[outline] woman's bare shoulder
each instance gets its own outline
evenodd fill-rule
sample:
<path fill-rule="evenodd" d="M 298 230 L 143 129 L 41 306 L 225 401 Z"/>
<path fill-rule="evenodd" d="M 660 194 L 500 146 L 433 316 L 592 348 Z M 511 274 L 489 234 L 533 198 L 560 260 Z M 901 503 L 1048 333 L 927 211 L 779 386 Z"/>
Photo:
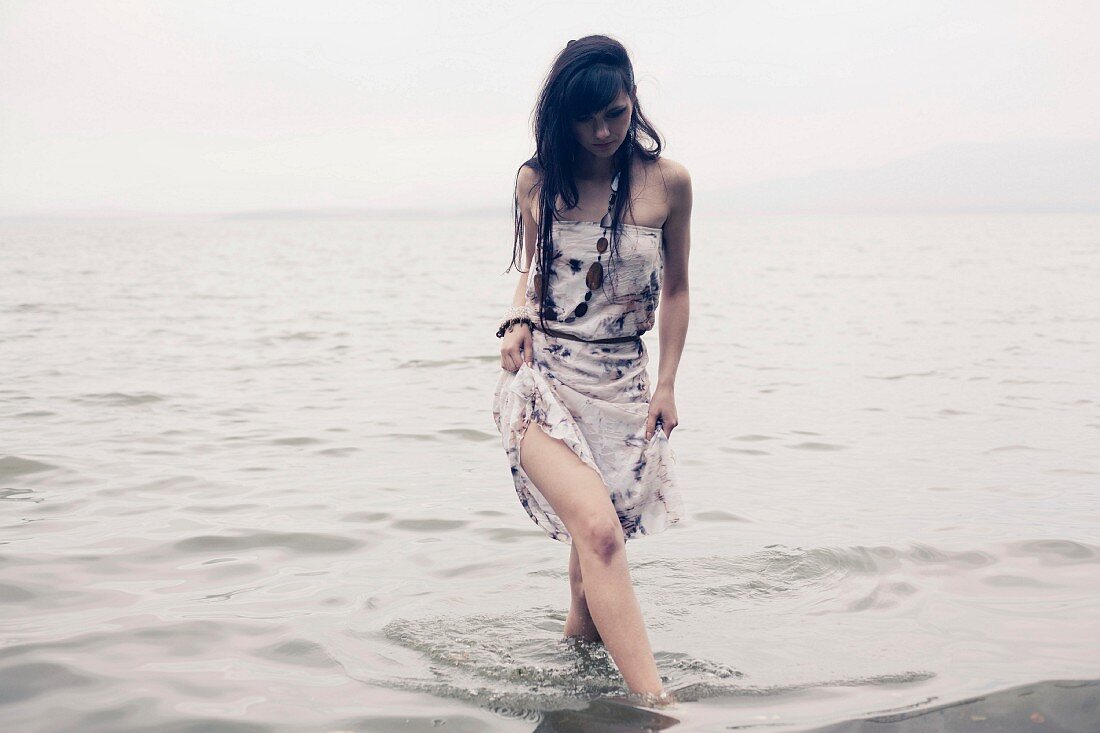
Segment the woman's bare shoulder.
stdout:
<path fill-rule="evenodd" d="M 662 156 L 653 163 L 659 166 L 661 180 L 664 187 L 666 200 L 669 206 L 670 214 L 678 210 L 690 209 L 692 196 L 692 184 L 690 174 L 686 166 L 679 162 Z"/>
<path fill-rule="evenodd" d="M 525 161 L 519 166 L 519 170 L 516 174 L 516 196 L 519 200 L 520 205 L 529 211 L 536 209 L 532 205 L 539 195 L 539 186 L 542 182 L 542 173 L 537 165 L 529 161 Z"/>
<path fill-rule="evenodd" d="M 687 168 L 681 163 L 662 156 L 651 163 L 657 168 L 664 191 L 664 201 L 667 208 L 666 225 L 677 226 L 679 222 L 690 216 L 693 195 L 692 190 L 691 178 Z"/>
<path fill-rule="evenodd" d="M 690 175 L 686 166 L 679 162 L 663 156 L 652 162 L 657 168 L 666 184 L 671 189 L 680 188 L 686 184 L 690 185 Z"/>
<path fill-rule="evenodd" d="M 541 181 L 541 172 L 536 164 L 531 159 L 523 162 L 517 172 L 517 193 L 521 194 L 528 198 L 537 188 Z"/>

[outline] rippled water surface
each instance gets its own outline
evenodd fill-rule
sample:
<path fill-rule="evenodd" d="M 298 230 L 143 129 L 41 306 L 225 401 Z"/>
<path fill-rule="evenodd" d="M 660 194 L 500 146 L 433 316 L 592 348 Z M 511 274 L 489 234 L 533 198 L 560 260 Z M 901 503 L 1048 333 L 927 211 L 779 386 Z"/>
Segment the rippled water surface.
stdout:
<path fill-rule="evenodd" d="M 874 714 L 922 709 L 1033 682 L 1100 679 L 1100 217 L 1062 214 L 859 218 L 766 218 L 697 222 L 692 250 L 692 316 L 676 388 L 680 425 L 673 434 L 688 517 L 666 533 L 629 543 L 631 569 L 662 674 L 682 702 L 658 714 L 626 706 L 620 675 L 601 646 L 564 641 L 568 549 L 536 528 L 516 498 L 489 408 L 500 365 L 494 327 L 513 290 L 508 219 L 0 221 L 0 630 L 0 718 L 6 730 L 93 731 L 237 730 L 504 731 L 659 728 L 796 730 Z M 653 378 L 660 352 L 657 331 L 647 335 Z"/>

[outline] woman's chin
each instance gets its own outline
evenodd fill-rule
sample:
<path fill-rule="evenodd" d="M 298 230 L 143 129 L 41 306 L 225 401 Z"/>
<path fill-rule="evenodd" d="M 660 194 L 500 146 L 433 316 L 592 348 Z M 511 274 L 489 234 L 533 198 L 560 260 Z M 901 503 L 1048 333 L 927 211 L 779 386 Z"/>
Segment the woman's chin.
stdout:
<path fill-rule="evenodd" d="M 609 145 L 602 147 L 589 148 L 589 152 L 596 157 L 603 158 L 613 157 L 621 145 Z"/>

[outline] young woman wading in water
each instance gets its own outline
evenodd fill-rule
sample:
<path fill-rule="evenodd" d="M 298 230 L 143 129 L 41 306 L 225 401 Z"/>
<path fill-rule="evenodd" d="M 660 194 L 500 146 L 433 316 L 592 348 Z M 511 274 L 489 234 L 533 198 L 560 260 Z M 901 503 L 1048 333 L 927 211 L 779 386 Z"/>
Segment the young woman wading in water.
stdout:
<path fill-rule="evenodd" d="M 512 304 L 500 325 L 502 371 L 493 399 L 493 411 L 521 505 L 550 538 L 570 544 L 569 573 L 572 600 L 563 635 L 603 643 L 632 692 L 662 704 L 673 701 L 658 672 L 629 572 L 625 546 L 628 539 L 659 533 L 682 518 L 683 507 L 676 479 L 676 458 L 668 439 L 678 423 L 673 386 L 689 323 L 688 266 L 691 183 L 685 167 L 661 156 L 662 140 L 639 108 L 632 65 L 624 46 L 609 37 L 597 35 L 570 41 L 555 60 L 538 99 L 534 117 L 536 154 L 518 169 L 514 205 L 515 233 L 512 261 L 521 272 Z M 657 323 L 658 301 L 660 358 L 655 386 L 650 383 L 647 351 L 641 335 Z"/>

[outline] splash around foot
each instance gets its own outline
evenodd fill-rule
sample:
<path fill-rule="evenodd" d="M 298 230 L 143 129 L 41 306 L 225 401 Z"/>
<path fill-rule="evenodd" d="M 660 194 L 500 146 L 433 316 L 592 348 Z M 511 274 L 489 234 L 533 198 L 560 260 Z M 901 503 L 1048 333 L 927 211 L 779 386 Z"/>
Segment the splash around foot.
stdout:
<path fill-rule="evenodd" d="M 672 693 L 666 689 L 659 693 L 629 693 L 625 697 L 641 707 L 658 708 L 666 708 L 675 706 L 678 701 Z"/>

